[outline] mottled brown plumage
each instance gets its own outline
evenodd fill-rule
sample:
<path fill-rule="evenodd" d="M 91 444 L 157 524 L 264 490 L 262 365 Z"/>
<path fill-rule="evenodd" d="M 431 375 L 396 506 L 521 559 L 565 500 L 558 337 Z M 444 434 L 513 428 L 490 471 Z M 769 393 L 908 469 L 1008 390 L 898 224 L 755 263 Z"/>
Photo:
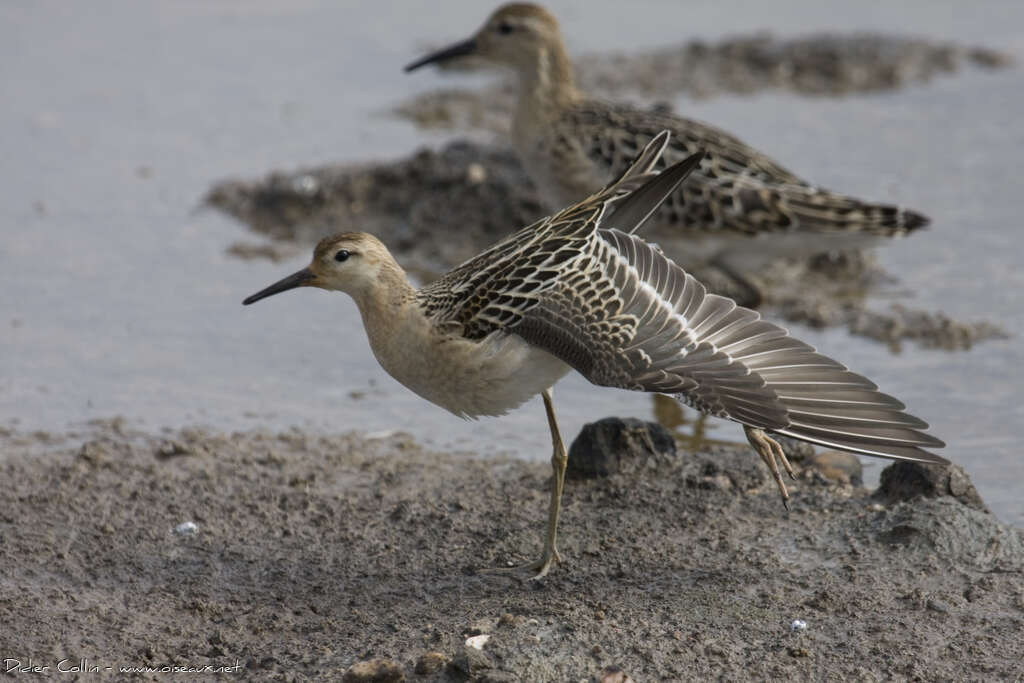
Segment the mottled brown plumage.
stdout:
<path fill-rule="evenodd" d="M 740 271 L 778 256 L 806 255 L 874 245 L 879 239 L 903 235 L 928 223 L 928 219 L 917 212 L 861 200 L 818 188 L 727 132 L 692 119 L 651 112 L 585 97 L 577 88 L 556 19 L 543 7 L 517 2 L 498 8 L 471 39 L 412 63 L 406 70 L 470 54 L 515 70 L 519 78 L 519 97 L 513 119 L 512 140 L 523 164 L 551 209 L 564 206 L 596 190 L 625 169 L 635 155 L 662 130 L 669 130 L 673 136 L 658 168 L 666 167 L 700 151 L 705 155 L 698 169 L 661 207 L 648 235 L 680 262 L 692 266 L 712 262 Z"/>

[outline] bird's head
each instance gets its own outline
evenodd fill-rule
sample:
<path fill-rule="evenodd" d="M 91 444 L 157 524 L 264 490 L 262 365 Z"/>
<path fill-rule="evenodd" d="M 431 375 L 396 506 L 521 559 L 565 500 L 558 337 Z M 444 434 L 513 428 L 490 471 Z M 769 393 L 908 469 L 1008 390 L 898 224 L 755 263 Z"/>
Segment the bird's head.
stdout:
<path fill-rule="evenodd" d="M 385 246 L 376 238 L 366 233 L 343 233 L 322 239 L 315 249 L 311 263 L 306 267 L 269 286 L 245 299 L 242 304 L 248 305 L 275 294 L 299 287 L 317 287 L 322 289 L 346 292 L 358 300 L 363 294 L 373 289 L 381 280 L 381 270 L 395 263 Z"/>
<path fill-rule="evenodd" d="M 480 29 L 468 39 L 432 53 L 406 66 L 405 71 L 411 71 L 431 63 L 449 63 L 470 56 L 476 57 L 483 62 L 519 69 L 532 69 L 546 55 L 563 52 L 562 39 L 557 20 L 543 7 L 528 3 L 509 3 L 495 10 Z"/>

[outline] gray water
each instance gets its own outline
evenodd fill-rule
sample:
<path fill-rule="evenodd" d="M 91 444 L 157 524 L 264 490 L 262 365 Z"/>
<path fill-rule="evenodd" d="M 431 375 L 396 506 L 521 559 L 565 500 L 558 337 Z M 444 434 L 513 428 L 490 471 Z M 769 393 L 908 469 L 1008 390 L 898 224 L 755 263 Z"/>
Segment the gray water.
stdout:
<path fill-rule="evenodd" d="M 204 192 L 217 180 L 331 162 L 403 157 L 420 144 L 440 142 L 385 114 L 392 104 L 450 81 L 432 72 L 405 76 L 400 67 L 429 45 L 464 36 L 491 9 L 473 1 L 404 3 L 267 0 L 247 3 L 125 0 L 72 3 L 37 0 L 0 5 L 0 119 L 4 153 L 0 159 L 0 331 L 0 426 L 61 431 L 98 417 L 120 416 L 147 430 L 198 424 L 224 429 L 406 430 L 437 447 L 547 459 L 549 443 L 539 400 L 498 421 L 463 422 L 419 400 L 380 371 L 370 353 L 353 304 L 344 296 L 304 290 L 243 309 L 240 299 L 301 265 L 240 261 L 224 255 L 227 244 L 247 237 L 243 227 L 213 212 L 195 210 Z M 885 249 L 882 263 L 901 280 L 893 290 L 909 305 L 961 318 L 996 320 L 1014 336 L 956 354 L 907 346 L 900 355 L 840 331 L 793 331 L 876 381 L 926 419 L 949 444 L 944 454 L 965 466 L 994 510 L 1006 521 L 1024 525 L 1024 461 L 1015 442 L 1024 412 L 1016 398 L 1022 376 L 1024 319 L 1019 216 L 1024 200 L 1017 170 L 1024 145 L 1024 70 L 990 72 L 970 70 L 894 93 L 824 100 L 776 94 L 675 102 L 680 112 L 717 123 L 823 185 L 921 208 L 935 219 L 931 231 Z M 783 36 L 821 30 L 872 30 L 980 44 L 1024 57 L 1024 2 L 786 2 L 768 3 L 552 2 L 573 52 L 632 49 L 766 29 Z M 650 397 L 594 388 L 571 376 L 555 391 L 564 434 L 574 434 L 584 422 L 611 414 L 651 417 Z M 733 425 L 719 425 L 715 438 L 741 438 Z"/>

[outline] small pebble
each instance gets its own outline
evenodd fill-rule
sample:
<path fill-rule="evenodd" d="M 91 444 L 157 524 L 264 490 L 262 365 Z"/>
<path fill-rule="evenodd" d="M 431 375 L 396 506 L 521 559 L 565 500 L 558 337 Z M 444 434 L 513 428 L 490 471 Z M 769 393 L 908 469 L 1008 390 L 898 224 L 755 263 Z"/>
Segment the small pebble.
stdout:
<path fill-rule="evenodd" d="M 485 168 L 480 164 L 472 161 L 467 168 L 467 181 L 471 184 L 479 184 L 485 182 L 487 178 L 487 173 Z"/>
<path fill-rule="evenodd" d="M 796 632 L 803 631 L 807 629 L 807 624 L 804 620 L 798 619 L 794 619 L 790 625 L 791 631 Z"/>
<path fill-rule="evenodd" d="M 198 525 L 191 521 L 187 521 L 176 526 L 172 532 L 178 535 L 193 535 L 197 533 L 199 529 Z"/>

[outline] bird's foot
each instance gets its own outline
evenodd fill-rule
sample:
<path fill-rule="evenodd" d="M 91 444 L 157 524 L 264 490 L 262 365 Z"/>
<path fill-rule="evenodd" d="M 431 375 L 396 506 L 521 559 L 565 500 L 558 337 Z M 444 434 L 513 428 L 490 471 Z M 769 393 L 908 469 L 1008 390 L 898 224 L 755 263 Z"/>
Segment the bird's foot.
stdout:
<path fill-rule="evenodd" d="M 776 457 L 780 460 L 791 479 L 796 479 L 794 472 L 780 444 L 765 433 L 763 430 L 745 426 L 744 430 L 750 444 L 758 453 L 773 474 L 781 495 L 784 507 L 789 510 L 789 495 L 776 461 Z"/>
<path fill-rule="evenodd" d="M 556 563 L 561 563 L 562 559 L 556 548 L 552 547 L 546 547 L 540 558 L 532 562 L 510 567 L 487 568 L 476 570 L 480 574 L 503 574 L 508 575 L 524 573 L 532 573 L 532 575 L 527 577 L 528 580 L 535 580 L 540 579 L 547 575 L 552 566 Z"/>

